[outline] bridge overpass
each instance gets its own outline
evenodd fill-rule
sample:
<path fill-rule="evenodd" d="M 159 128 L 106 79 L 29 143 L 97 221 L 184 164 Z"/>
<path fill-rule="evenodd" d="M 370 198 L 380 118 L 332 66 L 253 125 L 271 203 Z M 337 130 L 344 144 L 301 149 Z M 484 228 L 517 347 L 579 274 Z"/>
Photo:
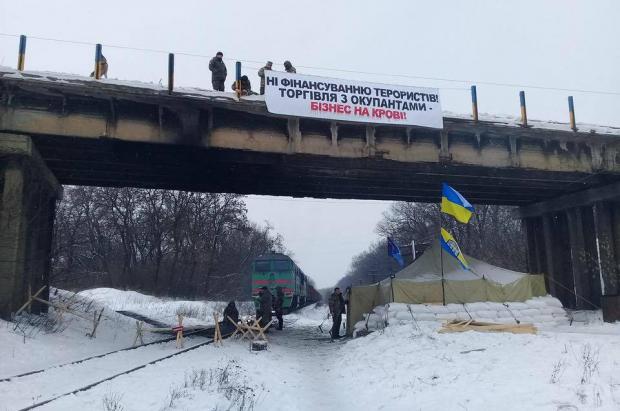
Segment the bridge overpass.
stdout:
<path fill-rule="evenodd" d="M 549 289 L 568 305 L 586 307 L 590 303 L 574 298 L 564 288 L 577 290 L 598 306 L 602 295 L 617 295 L 620 257 L 620 160 L 620 129 L 590 128 L 574 132 L 564 125 L 530 122 L 531 127 L 522 127 L 511 121 L 474 121 L 464 118 L 444 117 L 444 130 L 397 126 L 349 123 L 275 115 L 268 112 L 261 96 L 237 98 L 234 94 L 182 88 L 171 94 L 158 85 L 92 79 L 51 73 L 28 73 L 0 67 L 0 191 L 2 198 L 0 209 L 0 313 L 5 317 L 25 300 L 26 290 L 47 282 L 54 205 L 63 184 L 103 186 L 126 186 L 248 194 L 438 202 L 441 181 L 456 186 L 472 203 L 517 205 L 528 232 L 530 270 L 550 275 Z M 602 272 L 604 288 L 595 285 Z"/>

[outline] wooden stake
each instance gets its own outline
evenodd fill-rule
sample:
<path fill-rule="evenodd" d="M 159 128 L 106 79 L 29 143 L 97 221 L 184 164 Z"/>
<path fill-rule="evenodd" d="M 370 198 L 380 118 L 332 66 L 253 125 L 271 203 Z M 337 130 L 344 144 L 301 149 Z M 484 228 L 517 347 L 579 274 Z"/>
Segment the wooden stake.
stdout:
<path fill-rule="evenodd" d="M 93 321 L 93 329 L 91 333 L 87 335 L 91 338 L 95 338 L 96 334 L 96 330 L 99 324 L 104 308 L 102 308 L 97 317 L 97 311 L 95 310 L 93 314 L 94 314 Z"/>
<path fill-rule="evenodd" d="M 134 340 L 133 346 L 135 347 L 138 340 L 140 340 L 140 345 L 142 345 L 144 344 L 143 337 L 144 330 L 143 329 L 143 325 L 144 323 L 140 321 L 136 321 L 136 325 L 137 331 L 136 336 Z"/>
<path fill-rule="evenodd" d="M 15 314 L 15 316 L 19 315 L 23 310 L 31 304 L 34 298 L 38 297 L 38 295 L 48 286 L 46 285 L 45 285 L 39 289 L 34 295 L 29 295 L 29 297 L 27 301 Z"/>
<path fill-rule="evenodd" d="M 215 322 L 215 330 L 213 340 L 213 344 L 216 345 L 222 346 L 223 345 L 220 327 L 219 322 L 219 317 L 218 313 L 213 313 L 213 317 Z"/>
<path fill-rule="evenodd" d="M 182 324 L 183 320 L 183 316 L 179 314 L 178 317 L 178 328 L 176 336 L 176 347 L 178 348 L 182 348 L 184 343 L 183 330 L 183 326 Z"/>

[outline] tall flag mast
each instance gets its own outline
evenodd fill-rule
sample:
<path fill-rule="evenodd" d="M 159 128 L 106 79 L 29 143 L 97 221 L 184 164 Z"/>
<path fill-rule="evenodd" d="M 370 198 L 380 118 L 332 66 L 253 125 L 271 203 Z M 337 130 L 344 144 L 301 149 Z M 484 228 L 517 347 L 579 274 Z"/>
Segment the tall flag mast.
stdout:
<path fill-rule="evenodd" d="M 440 259 L 441 271 L 442 297 L 443 305 L 446 305 L 445 290 L 445 281 L 443 263 L 443 252 L 444 250 L 458 261 L 463 269 L 470 270 L 470 268 L 454 237 L 446 230 L 442 226 L 442 213 L 450 215 L 456 219 L 459 223 L 467 224 L 471 218 L 475 208 L 457 191 L 445 183 L 442 183 L 442 194 L 440 211 L 439 215 L 440 235 Z"/>

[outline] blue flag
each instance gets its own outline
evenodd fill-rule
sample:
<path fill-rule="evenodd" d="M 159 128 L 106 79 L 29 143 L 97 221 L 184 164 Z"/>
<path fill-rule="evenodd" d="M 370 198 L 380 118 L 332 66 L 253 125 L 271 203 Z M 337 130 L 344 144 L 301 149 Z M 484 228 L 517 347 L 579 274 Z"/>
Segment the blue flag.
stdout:
<path fill-rule="evenodd" d="M 399 248 L 389 236 L 387 239 L 388 251 L 388 255 L 392 256 L 398 263 L 402 268 L 405 264 L 403 259 Z"/>

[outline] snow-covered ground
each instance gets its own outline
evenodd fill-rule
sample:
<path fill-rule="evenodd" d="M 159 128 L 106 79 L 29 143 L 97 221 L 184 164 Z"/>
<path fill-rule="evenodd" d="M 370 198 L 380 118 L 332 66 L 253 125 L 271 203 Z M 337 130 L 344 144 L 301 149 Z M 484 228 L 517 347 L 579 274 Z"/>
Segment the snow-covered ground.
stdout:
<path fill-rule="evenodd" d="M 490 334 L 471 332 L 438 335 L 438 322 L 394 323 L 384 329 L 353 340 L 330 342 L 327 334 L 330 324 L 325 320 L 327 313 L 325 305 L 308 307 L 285 317 L 285 330 L 269 332 L 270 345 L 266 352 L 250 352 L 247 342 L 226 339 L 222 347 L 207 345 L 121 376 L 87 390 L 63 397 L 38 408 L 44 410 L 238 410 L 494 410 L 620 410 L 620 324 L 578 323 L 550 327 L 536 335 Z M 71 321 L 62 332 L 33 334 L 24 340 L 7 322 L 0 325 L 0 345 L 4 354 L 0 365 L 0 380 L 15 374 L 61 363 L 131 345 L 135 333 L 133 320 L 111 314 L 114 309 L 139 310 L 162 322 L 184 304 L 192 305 L 202 303 L 163 300 L 134 293 L 108 290 L 92 290 L 81 294 L 110 309 L 110 317 L 100 328 L 95 339 L 85 337 L 90 324 L 81 319 Z M 0 410 L 15 410 L 51 398 L 175 352 L 174 342 L 147 346 L 9 381 L 0 381 Z M 204 337 L 187 338 L 186 348 L 207 341 Z M 205 320 L 213 308 L 205 308 Z M 205 307 L 215 307 L 216 303 L 205 303 Z"/>

